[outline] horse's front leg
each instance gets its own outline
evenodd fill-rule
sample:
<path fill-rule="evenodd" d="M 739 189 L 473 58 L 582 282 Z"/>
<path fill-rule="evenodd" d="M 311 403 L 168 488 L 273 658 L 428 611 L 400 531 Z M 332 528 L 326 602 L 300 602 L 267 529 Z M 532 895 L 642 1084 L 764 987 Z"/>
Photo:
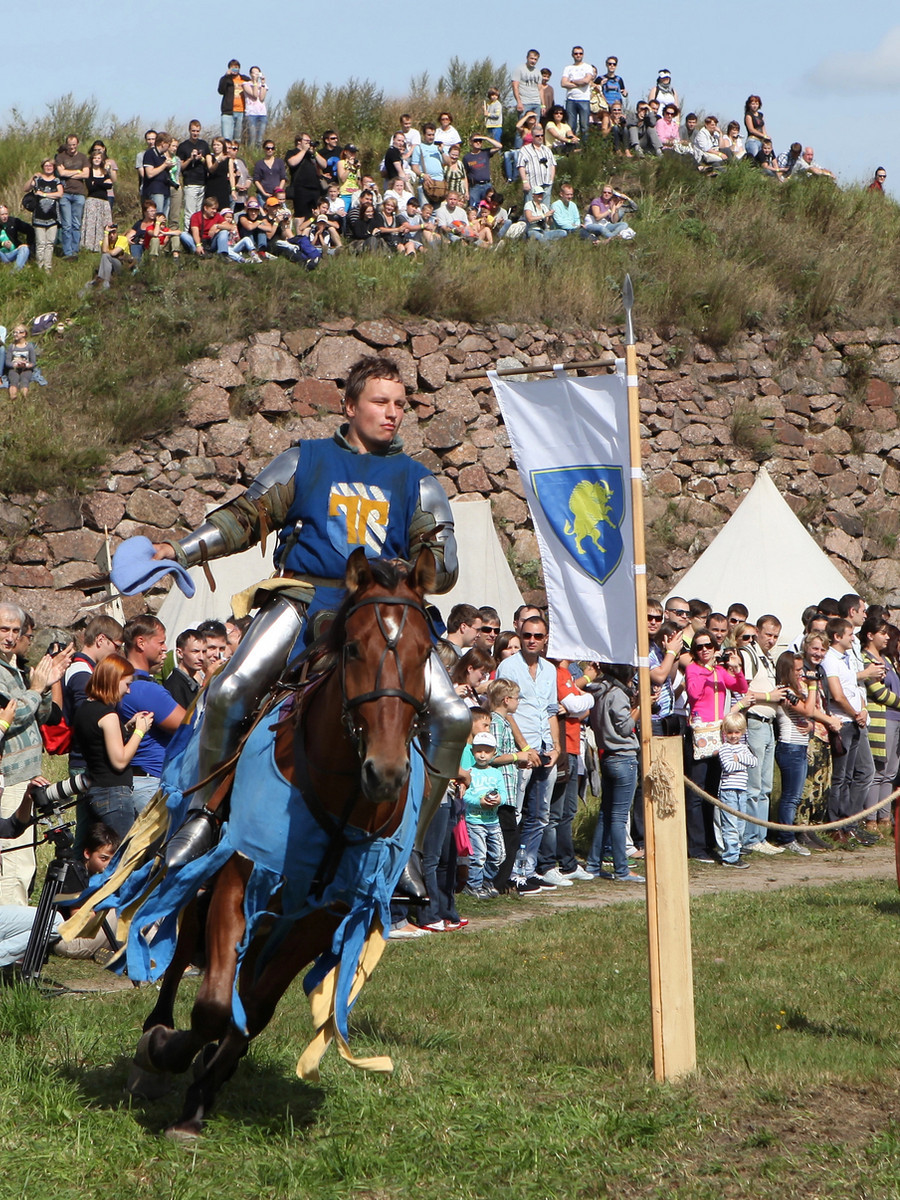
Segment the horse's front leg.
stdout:
<path fill-rule="evenodd" d="M 144 1069 L 179 1073 L 185 1071 L 202 1047 L 225 1036 L 231 1024 L 233 987 L 237 963 L 237 946 L 243 937 L 245 926 L 243 907 L 244 892 L 252 867 L 250 861 L 235 854 L 225 865 L 216 880 L 207 921 L 207 969 L 192 1010 L 190 1031 L 174 1031 L 159 1025 L 147 1031 L 139 1043 L 135 1061 Z"/>
<path fill-rule="evenodd" d="M 258 979 L 253 978 L 255 963 L 249 954 L 242 967 L 240 991 L 246 1014 L 249 1037 L 232 1026 L 217 1048 L 208 1048 L 195 1065 L 195 1078 L 187 1093 L 181 1118 L 166 1130 L 166 1136 L 178 1140 L 188 1140 L 199 1136 L 220 1089 L 231 1078 L 250 1042 L 269 1022 L 280 999 L 298 973 L 329 947 L 342 915 L 326 912 L 309 914 L 295 924 L 272 960 L 266 965 Z"/>

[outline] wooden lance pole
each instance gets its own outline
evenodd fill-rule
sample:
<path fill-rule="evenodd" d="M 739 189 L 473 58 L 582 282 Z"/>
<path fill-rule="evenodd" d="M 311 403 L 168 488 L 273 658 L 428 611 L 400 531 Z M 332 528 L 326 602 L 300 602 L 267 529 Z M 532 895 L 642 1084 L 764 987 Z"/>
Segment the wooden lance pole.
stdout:
<path fill-rule="evenodd" d="M 646 871 L 650 993 L 654 1073 L 657 1081 L 669 1081 L 695 1069 L 696 1063 L 688 878 L 685 851 L 685 825 L 680 738 L 674 757 L 671 744 L 677 739 L 652 739 L 642 468 L 638 373 L 632 313 L 634 296 L 630 276 L 626 276 L 623 291 L 626 322 L 626 378 L 628 402 L 634 558 L 642 771 L 645 824 L 645 867 Z"/>

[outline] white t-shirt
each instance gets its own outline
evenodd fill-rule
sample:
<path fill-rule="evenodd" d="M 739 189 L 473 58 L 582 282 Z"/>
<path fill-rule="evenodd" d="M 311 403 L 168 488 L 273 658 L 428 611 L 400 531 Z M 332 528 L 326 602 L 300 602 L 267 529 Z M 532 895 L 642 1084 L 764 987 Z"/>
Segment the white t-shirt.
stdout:
<path fill-rule="evenodd" d="M 586 101 L 590 99 L 590 84 L 596 74 L 596 68 L 591 64 L 583 61 L 579 64 L 572 63 L 564 69 L 561 82 L 568 81 L 584 85 L 565 90 L 566 98 L 575 101 Z"/>

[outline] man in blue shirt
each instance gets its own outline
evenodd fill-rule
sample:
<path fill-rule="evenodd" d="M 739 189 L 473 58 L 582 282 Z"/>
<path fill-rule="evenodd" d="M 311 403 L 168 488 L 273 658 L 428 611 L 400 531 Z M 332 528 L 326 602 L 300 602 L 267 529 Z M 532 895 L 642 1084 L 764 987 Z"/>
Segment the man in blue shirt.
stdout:
<path fill-rule="evenodd" d="M 543 656 L 548 630 L 546 621 L 540 615 L 527 617 L 519 633 L 523 650 L 500 662 L 496 677 L 511 679 L 519 685 L 520 695 L 516 720 L 532 755 L 533 766 L 520 772 L 517 806 L 521 814 L 519 833 L 521 860 L 517 864 L 517 888 L 520 894 L 533 894 L 545 889 L 553 891 L 554 885 L 544 883 L 536 874 L 537 858 L 544 830 L 549 822 L 549 808 L 557 771 L 556 765 L 560 752 L 560 734 L 557 716 L 558 708 L 556 670 Z"/>
<path fill-rule="evenodd" d="M 419 192 L 419 202 L 425 204 L 427 197 L 427 192 L 433 182 L 441 182 L 444 178 L 444 164 L 441 149 L 435 142 L 436 126 L 432 123 L 425 123 L 422 132 L 422 141 L 414 148 L 410 161 L 411 168 L 420 183 Z"/>

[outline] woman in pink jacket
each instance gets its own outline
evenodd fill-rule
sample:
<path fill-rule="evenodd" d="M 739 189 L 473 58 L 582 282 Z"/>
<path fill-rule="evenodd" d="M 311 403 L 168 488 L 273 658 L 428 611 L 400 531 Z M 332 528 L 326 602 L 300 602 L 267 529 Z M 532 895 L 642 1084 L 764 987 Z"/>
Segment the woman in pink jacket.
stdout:
<path fill-rule="evenodd" d="M 737 650 L 726 650 L 719 654 L 715 640 L 706 627 L 695 632 L 690 651 L 691 659 L 685 670 L 685 684 L 689 705 L 691 726 L 718 724 L 732 707 L 731 695 L 742 695 L 749 689 Z M 715 862 L 716 844 L 713 806 L 686 788 L 686 814 L 689 857 L 702 862 Z M 692 781 L 709 794 L 715 796 L 718 792 L 720 765 L 718 754 L 713 750 L 706 758 L 693 753 L 688 773 Z M 698 738 L 694 730 L 694 745 Z"/>

